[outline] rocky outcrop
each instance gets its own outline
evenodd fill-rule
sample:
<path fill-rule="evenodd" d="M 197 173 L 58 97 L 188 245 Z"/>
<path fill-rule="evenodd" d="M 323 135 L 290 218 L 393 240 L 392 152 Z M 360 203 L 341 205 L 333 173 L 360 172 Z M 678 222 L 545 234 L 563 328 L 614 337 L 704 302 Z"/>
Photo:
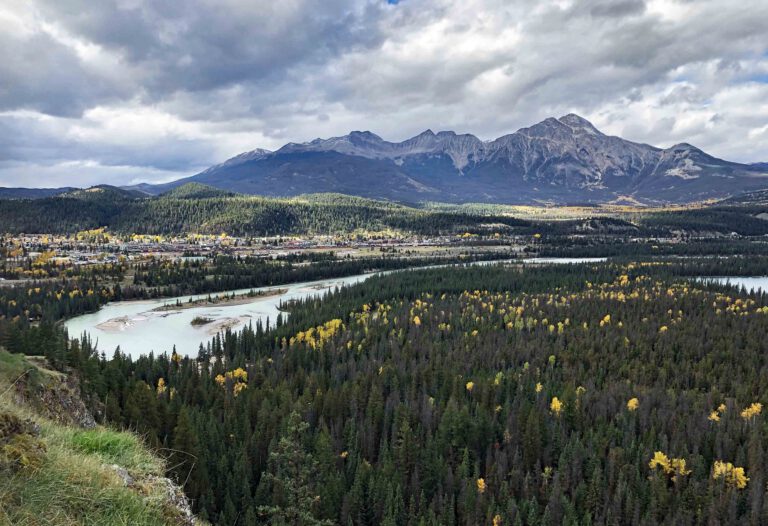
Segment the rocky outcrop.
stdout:
<path fill-rule="evenodd" d="M 23 497 L 30 488 L 35 491 L 40 480 L 62 480 L 62 487 L 42 505 L 51 511 L 51 517 L 41 519 L 47 524 L 59 523 L 49 518 L 67 516 L 70 522 L 78 522 L 78 518 L 89 517 L 88 523 L 100 524 L 116 520 L 130 524 L 125 507 L 116 512 L 109 505 L 128 497 L 133 502 L 142 501 L 147 505 L 143 517 L 152 517 L 153 523 L 174 526 L 190 526 L 207 524 L 194 516 L 190 503 L 181 487 L 165 476 L 165 462 L 144 445 L 139 437 L 129 431 L 120 431 L 99 427 L 85 402 L 80 395 L 79 380 L 75 375 L 52 370 L 43 358 L 12 355 L 13 367 L 0 372 L 0 397 L 6 397 L 0 407 L 0 480 L 15 476 L 21 483 L 15 486 L 11 484 L 0 493 L 0 517 L 14 517 L 17 523 L 34 523 L 40 512 L 40 507 L 31 507 Z M 107 497 L 95 513 L 89 508 L 92 504 L 81 495 L 95 489 L 116 498 Z M 119 434 L 120 451 L 116 452 L 109 445 Z M 123 455 L 123 448 L 133 448 L 131 454 Z"/>
<path fill-rule="evenodd" d="M 155 486 L 156 490 L 159 487 L 165 497 L 166 504 L 172 512 L 174 522 L 179 526 L 194 526 L 200 524 L 192 511 L 191 505 L 187 497 L 179 486 L 166 477 L 150 477 L 146 482 Z"/>
<path fill-rule="evenodd" d="M 63 374 L 59 372 L 45 369 L 42 363 L 36 361 L 37 368 L 29 371 L 23 376 L 17 380 L 13 387 L 15 400 L 17 404 L 30 406 L 43 416 L 56 422 L 88 429 L 96 426 L 96 422 L 92 413 L 88 408 L 82 398 L 79 385 L 79 379 L 73 374 Z"/>
<path fill-rule="evenodd" d="M 191 504 L 181 488 L 169 478 L 152 475 L 137 479 L 123 467 L 115 464 L 108 466 L 115 474 L 125 487 L 149 495 L 161 495 L 163 499 L 163 504 L 167 511 L 166 515 L 171 523 L 178 526 L 193 526 L 202 524 L 193 513 Z"/>

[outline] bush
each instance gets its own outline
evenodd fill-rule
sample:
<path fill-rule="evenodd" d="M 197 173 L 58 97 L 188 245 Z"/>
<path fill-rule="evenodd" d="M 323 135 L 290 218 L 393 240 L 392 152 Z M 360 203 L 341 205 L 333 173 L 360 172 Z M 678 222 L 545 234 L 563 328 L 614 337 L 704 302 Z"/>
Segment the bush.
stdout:
<path fill-rule="evenodd" d="M 23 469 L 37 470 L 42 464 L 45 458 L 46 448 L 45 444 L 37 438 L 40 429 L 32 422 L 28 420 L 22 420 L 11 413 L 0 413 L 0 471 L 17 471 Z"/>

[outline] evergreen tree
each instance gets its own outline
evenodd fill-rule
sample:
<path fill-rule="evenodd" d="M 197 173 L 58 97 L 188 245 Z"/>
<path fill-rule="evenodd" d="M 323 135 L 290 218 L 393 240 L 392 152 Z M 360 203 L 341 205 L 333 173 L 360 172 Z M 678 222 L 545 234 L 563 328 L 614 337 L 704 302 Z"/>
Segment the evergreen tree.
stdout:
<path fill-rule="evenodd" d="M 316 479 L 317 462 L 305 446 L 309 424 L 303 420 L 297 411 L 292 411 L 287 420 L 286 429 L 269 455 L 269 466 L 262 476 L 262 484 L 271 485 L 272 501 L 270 505 L 260 506 L 258 510 L 260 514 L 268 518 L 269 524 L 295 526 L 324 526 L 334 524 L 329 520 L 316 518 L 316 510 L 319 499 L 314 483 Z"/>

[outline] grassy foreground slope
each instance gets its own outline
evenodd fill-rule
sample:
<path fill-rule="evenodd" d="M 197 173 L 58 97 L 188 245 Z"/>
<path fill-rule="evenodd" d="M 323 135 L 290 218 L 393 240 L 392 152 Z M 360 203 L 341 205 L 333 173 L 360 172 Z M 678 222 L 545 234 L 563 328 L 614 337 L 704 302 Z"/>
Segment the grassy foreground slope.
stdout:
<path fill-rule="evenodd" d="M 65 389 L 62 375 L 34 363 L 23 356 L 0 350 L 0 525 L 127 525 L 194 524 L 193 519 L 178 507 L 178 490 L 164 477 L 165 463 L 146 447 L 137 435 L 127 432 L 117 432 L 100 426 L 86 429 L 65 423 L 66 416 L 53 407 L 45 415 L 22 400 L 49 399 L 52 390 Z"/>

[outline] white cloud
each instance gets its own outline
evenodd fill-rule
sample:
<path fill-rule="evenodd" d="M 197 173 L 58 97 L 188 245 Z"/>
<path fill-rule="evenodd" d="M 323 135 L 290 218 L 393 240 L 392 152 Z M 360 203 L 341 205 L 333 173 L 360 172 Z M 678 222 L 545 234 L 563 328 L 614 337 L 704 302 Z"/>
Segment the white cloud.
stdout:
<path fill-rule="evenodd" d="M 8 162 L 0 161 L 0 170 L 2 174 L 1 185 L 15 187 L 36 187 L 55 188 L 71 186 L 85 187 L 100 184 L 107 184 L 123 186 L 141 183 L 148 180 L 159 183 L 172 181 L 180 176 L 178 172 L 143 167 L 111 165 L 105 166 L 94 160 L 85 159 L 51 164 Z"/>
<path fill-rule="evenodd" d="M 174 5 L 158 0 L 105 0 L 95 4 L 84 0 L 0 0 L 0 163 L 0 185 L 85 185 L 100 180 L 117 184 L 187 175 L 242 151 L 367 129 L 396 141 L 429 128 L 474 133 L 487 140 L 550 116 L 576 111 L 607 132 L 662 146 L 687 141 L 717 156 L 739 161 L 768 161 L 768 2 L 751 0 L 735 4 L 729 0 L 586 0 L 529 2 L 525 0 L 404 0 L 393 6 L 382 0 L 330 0 L 321 5 L 305 0 L 279 2 L 194 0 Z"/>

